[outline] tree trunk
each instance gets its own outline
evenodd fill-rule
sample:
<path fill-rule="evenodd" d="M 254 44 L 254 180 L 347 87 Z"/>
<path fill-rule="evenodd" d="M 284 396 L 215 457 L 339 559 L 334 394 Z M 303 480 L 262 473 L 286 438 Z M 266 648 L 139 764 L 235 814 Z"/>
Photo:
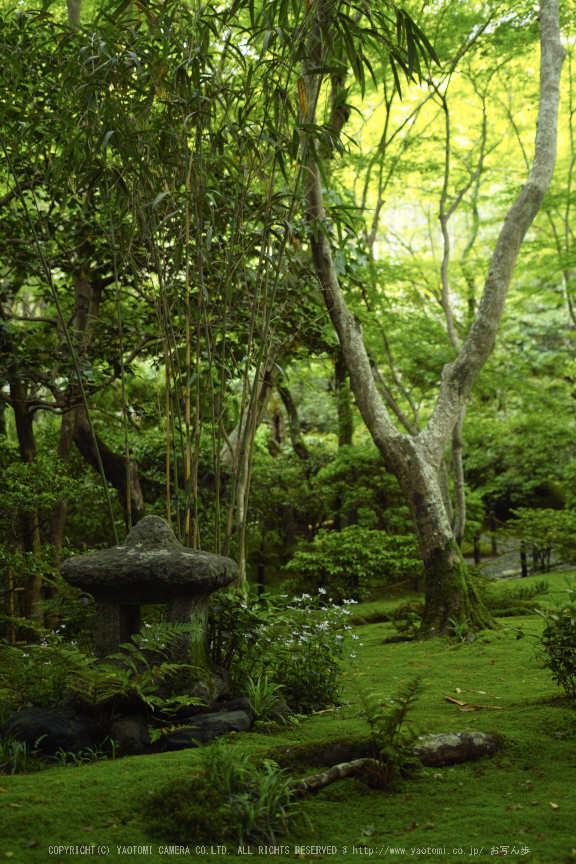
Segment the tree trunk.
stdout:
<path fill-rule="evenodd" d="M 106 283 L 101 280 L 91 281 L 82 276 L 75 278 L 75 320 L 74 325 L 78 340 L 78 351 L 84 355 L 88 354 L 92 331 L 93 322 L 98 318 L 102 293 Z M 114 453 L 96 434 L 96 439 L 106 479 L 117 491 L 122 508 L 127 530 L 129 529 L 126 456 Z M 82 404 L 75 409 L 74 413 L 73 439 L 83 457 L 99 473 L 96 449 L 86 414 L 85 408 Z M 134 460 L 130 460 L 130 479 L 131 521 L 134 526 L 144 515 L 144 500 L 138 476 L 138 466 Z"/>
<path fill-rule="evenodd" d="M 453 531 L 457 544 L 461 546 L 466 523 L 466 509 L 465 486 L 462 453 L 462 435 L 463 423 L 465 415 L 465 407 L 464 407 L 454 427 L 452 434 L 452 458 L 454 482 L 455 508 L 455 516 L 453 524 Z"/>
<path fill-rule="evenodd" d="M 384 456 L 390 468 L 396 476 L 403 492 L 414 524 L 424 565 L 425 575 L 425 604 L 421 630 L 422 634 L 437 635 L 449 629 L 451 618 L 457 621 L 465 621 L 468 617 L 475 628 L 482 629 L 496 627 L 496 623 L 484 606 L 477 593 L 451 528 L 438 479 L 438 471 L 430 465 L 418 439 L 403 435 L 393 449 L 389 448 Z"/>
<path fill-rule="evenodd" d="M 303 440 L 301 426 L 296 406 L 293 399 L 290 390 L 286 384 L 277 385 L 277 389 L 286 410 L 288 417 L 288 425 L 291 442 L 295 453 L 302 460 L 306 460 L 310 458 L 310 454 Z"/>
<path fill-rule="evenodd" d="M 96 439 L 106 479 L 117 491 L 119 500 L 123 511 L 126 526 L 128 530 L 128 510 L 127 506 L 128 498 L 126 462 L 124 454 L 117 454 L 96 435 Z M 99 471 L 95 446 L 83 406 L 78 406 L 76 410 L 73 438 L 81 454 L 97 472 Z M 144 501 L 138 475 L 138 466 L 136 460 L 130 460 L 130 489 L 132 526 L 136 524 L 145 514 Z"/>
<path fill-rule="evenodd" d="M 68 25 L 74 29 L 78 29 L 80 26 L 81 4 L 82 0 L 67 0 Z"/>
<path fill-rule="evenodd" d="M 67 516 L 68 504 L 68 499 L 62 499 L 55 504 L 50 519 L 48 537 L 49 542 L 54 548 L 52 561 L 56 571 L 59 567 L 61 562 L 61 550 Z M 75 415 L 74 409 L 62 415 L 61 426 L 57 451 L 58 458 L 66 465 L 68 465 L 73 438 Z M 47 594 L 50 599 L 56 601 L 59 594 L 58 585 L 52 585 L 47 589 Z M 57 622 L 57 611 L 55 607 L 50 614 L 48 624 L 53 628 Z"/>
<path fill-rule="evenodd" d="M 335 365 L 335 385 L 337 405 L 338 423 L 338 446 L 352 446 L 354 427 L 354 421 L 352 409 L 350 384 L 347 369 L 343 359 L 338 359 Z"/>
<path fill-rule="evenodd" d="M 362 334 L 344 299 L 333 262 L 328 230 L 324 225 L 326 216 L 319 168 L 313 155 L 304 148 L 302 155 L 308 157 L 305 185 L 306 217 L 312 229 L 309 236 L 314 266 L 327 309 L 338 335 L 357 405 L 368 428 L 389 469 L 397 476 L 411 512 L 425 567 L 426 599 L 421 631 L 423 635 L 443 632 L 451 616 L 461 622 L 469 617 L 478 628 L 496 625 L 484 608 L 472 584 L 446 514 L 438 480 L 438 471 L 445 447 L 473 386 L 493 346 L 518 253 L 525 235 L 540 207 L 551 180 L 555 164 L 560 77 L 565 52 L 560 41 L 558 0 L 542 0 L 539 19 L 541 51 L 540 74 L 540 95 L 534 162 L 528 178 L 506 217 L 495 247 L 478 310 L 461 350 L 455 360 L 444 367 L 437 401 L 426 428 L 414 438 L 397 431 L 376 388 Z M 302 76 L 306 91 L 306 124 L 313 124 L 321 79 L 319 71 L 324 61 L 323 30 L 326 25 L 327 6 L 323 0 L 318 0 L 315 6 L 316 22 L 309 34 L 307 54 L 302 65 Z M 314 147 L 314 141 L 303 143 L 303 148 Z"/>
<path fill-rule="evenodd" d="M 10 394 L 15 417 L 15 421 L 20 453 L 22 461 L 28 463 L 35 461 L 37 453 L 33 425 L 33 415 L 28 411 L 26 401 L 26 393 L 23 383 L 17 376 L 17 369 L 16 375 L 10 385 Z M 37 571 L 26 577 L 22 601 L 23 605 L 22 611 L 24 616 L 33 618 L 39 626 L 43 626 L 43 616 L 39 605 L 42 601 L 42 579 L 38 569 L 33 568 Z M 22 539 L 23 551 L 33 555 L 39 553 L 41 543 L 37 511 L 33 511 L 22 519 Z M 34 631 L 30 631 L 27 637 L 32 638 Z"/>

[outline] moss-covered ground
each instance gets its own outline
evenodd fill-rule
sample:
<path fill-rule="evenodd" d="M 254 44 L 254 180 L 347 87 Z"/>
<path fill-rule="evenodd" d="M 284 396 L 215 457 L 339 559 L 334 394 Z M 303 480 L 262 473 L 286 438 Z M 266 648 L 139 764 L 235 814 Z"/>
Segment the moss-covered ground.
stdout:
<path fill-rule="evenodd" d="M 230 736 L 230 741 L 240 743 L 258 757 L 281 745 L 366 736 L 367 726 L 362 717 L 357 685 L 392 698 L 398 685 L 415 674 L 423 675 L 424 691 L 413 717 L 423 732 L 437 733 L 475 729 L 490 733 L 497 729 L 504 748 L 494 757 L 449 768 L 425 769 L 412 778 L 400 778 L 384 791 L 372 790 L 355 777 L 339 781 L 307 799 L 303 806 L 310 825 L 303 819 L 289 837 L 276 840 L 282 854 L 247 846 L 240 850 L 228 842 L 226 854 L 214 843 L 204 848 L 192 846 L 182 855 L 151 840 L 139 812 L 141 801 L 172 779 L 192 775 L 198 758 L 194 751 L 135 757 L 74 767 L 53 767 L 32 775 L 0 776 L 0 860 L 29 864 L 49 864 L 98 857 L 125 862 L 168 862 L 186 858 L 212 862 L 274 859 L 342 861 L 361 855 L 383 861 L 489 862 L 500 856 L 510 861 L 561 864 L 576 861 L 576 708 L 534 658 L 530 640 L 516 641 L 510 630 L 484 631 L 471 646 L 441 640 L 384 645 L 383 640 L 395 632 L 391 624 L 376 620 L 408 597 L 400 588 L 354 610 L 368 622 L 355 627 L 357 660 L 346 670 L 342 708 L 311 717 L 293 730 L 271 735 L 255 733 Z M 537 632 L 542 625 L 538 616 L 501 619 L 503 627 L 521 627 L 527 632 Z M 476 705 L 498 706 L 466 711 L 446 700 L 446 694 Z M 547 576 L 552 593 L 564 587 L 560 573 Z M 499 590 L 515 589 L 517 581 L 499 586 Z M 88 856 L 79 849 L 94 847 Z"/>

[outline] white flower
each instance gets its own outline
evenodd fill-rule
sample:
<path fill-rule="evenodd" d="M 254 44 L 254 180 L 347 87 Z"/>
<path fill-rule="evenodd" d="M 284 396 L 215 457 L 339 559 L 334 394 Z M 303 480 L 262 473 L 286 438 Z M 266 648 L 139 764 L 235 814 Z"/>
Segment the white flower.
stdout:
<path fill-rule="evenodd" d="M 351 634 L 351 637 L 356 640 L 358 640 L 360 637 L 354 634 Z"/>
<path fill-rule="evenodd" d="M 145 627 L 147 628 L 151 628 L 151 625 L 147 623 L 145 623 Z"/>
<path fill-rule="evenodd" d="M 23 653 L 22 656 L 25 657 L 29 657 L 30 655 L 26 653 Z"/>
<path fill-rule="evenodd" d="M 323 595 L 327 593 L 326 589 L 320 587 L 318 590 L 320 594 L 324 594 Z"/>
<path fill-rule="evenodd" d="M 351 653 L 350 656 L 351 658 L 355 659 L 357 655 L 355 654 L 357 653 Z"/>

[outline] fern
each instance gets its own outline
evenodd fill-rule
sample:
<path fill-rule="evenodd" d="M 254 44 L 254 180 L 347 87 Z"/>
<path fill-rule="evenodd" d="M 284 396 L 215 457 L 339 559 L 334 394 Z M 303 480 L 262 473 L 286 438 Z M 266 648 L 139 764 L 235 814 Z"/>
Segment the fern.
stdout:
<path fill-rule="evenodd" d="M 378 768 L 373 779 L 381 788 L 389 784 L 397 772 L 408 759 L 410 749 L 420 733 L 417 729 L 408 723 L 408 718 L 413 710 L 422 691 L 421 678 L 414 678 L 403 686 L 395 696 L 387 702 L 376 694 L 366 692 L 358 681 L 357 686 L 366 719 L 370 728 L 370 735 L 375 759 L 378 763 Z"/>

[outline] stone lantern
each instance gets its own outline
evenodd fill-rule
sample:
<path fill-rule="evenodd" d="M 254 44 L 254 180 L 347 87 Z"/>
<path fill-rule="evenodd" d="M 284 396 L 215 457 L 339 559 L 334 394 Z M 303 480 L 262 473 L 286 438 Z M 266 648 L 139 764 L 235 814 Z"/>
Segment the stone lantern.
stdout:
<path fill-rule="evenodd" d="M 94 614 L 94 643 L 96 656 L 104 657 L 118 651 L 121 643 L 140 631 L 140 605 L 145 604 L 166 604 L 167 622 L 175 624 L 192 623 L 197 625 L 194 632 L 185 634 L 173 644 L 171 662 L 190 664 L 209 675 L 214 674 L 208 658 L 207 633 L 209 596 L 215 591 L 230 584 L 237 578 L 238 568 L 234 561 L 225 557 L 184 547 L 176 538 L 170 525 L 159 516 L 146 516 L 132 529 L 122 545 L 66 559 L 60 567 L 62 576 L 72 585 L 93 595 L 95 601 Z"/>

